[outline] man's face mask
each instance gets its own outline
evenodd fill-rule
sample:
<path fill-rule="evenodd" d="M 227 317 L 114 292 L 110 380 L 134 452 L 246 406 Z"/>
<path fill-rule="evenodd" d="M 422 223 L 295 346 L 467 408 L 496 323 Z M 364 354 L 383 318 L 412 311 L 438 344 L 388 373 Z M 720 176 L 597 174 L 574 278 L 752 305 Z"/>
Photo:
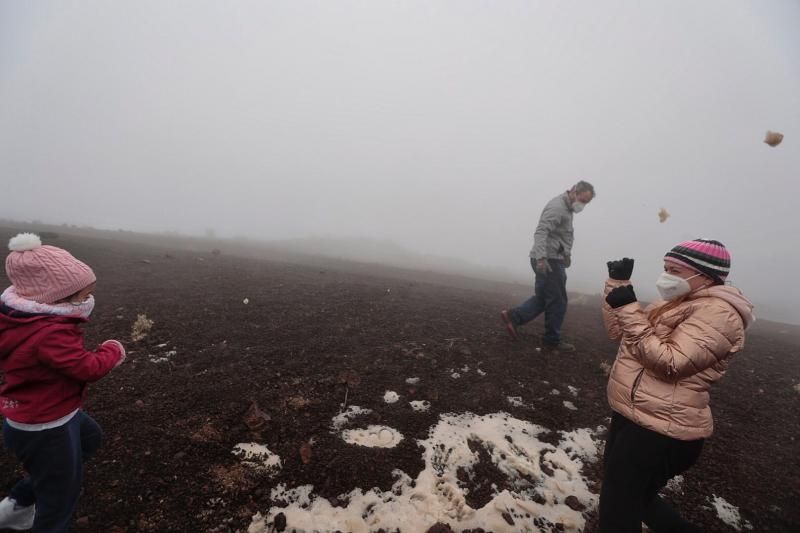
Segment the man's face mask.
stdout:
<path fill-rule="evenodd" d="M 586 204 L 582 202 L 578 201 L 574 201 L 576 202 L 573 202 L 572 207 L 573 212 L 578 213 L 579 213 L 585 208 Z"/>

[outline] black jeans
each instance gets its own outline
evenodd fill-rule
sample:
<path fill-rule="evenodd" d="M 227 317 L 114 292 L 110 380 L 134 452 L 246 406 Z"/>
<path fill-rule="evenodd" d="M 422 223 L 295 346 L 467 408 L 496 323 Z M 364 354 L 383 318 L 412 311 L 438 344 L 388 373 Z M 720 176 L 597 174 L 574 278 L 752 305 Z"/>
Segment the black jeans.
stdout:
<path fill-rule="evenodd" d="M 703 531 L 685 520 L 657 494 L 672 477 L 685 471 L 697 461 L 701 453 L 704 440 L 683 441 L 666 436 L 642 427 L 614 411 L 608 435 L 604 455 L 604 473 L 599 503 L 600 533 L 640 533 L 642 521 L 655 533 L 678 533 Z"/>
<path fill-rule="evenodd" d="M 519 306 L 509 311 L 512 322 L 517 326 L 522 325 L 534 319 L 544 312 L 545 316 L 545 321 L 544 325 L 545 333 L 542 339 L 545 344 L 557 345 L 561 340 L 561 328 L 566 314 L 568 301 L 566 287 L 567 274 L 564 262 L 557 260 L 548 260 L 552 270 L 549 274 L 542 274 L 536 271 L 536 260 L 530 259 L 531 266 L 535 274 L 535 294 Z"/>
<path fill-rule="evenodd" d="M 6 448 L 14 452 L 28 474 L 13 487 L 10 494 L 20 505 L 26 506 L 36 503 L 33 532 L 67 532 L 79 498 L 84 463 L 101 446 L 102 430 L 92 418 L 81 410 L 65 425 L 41 431 L 23 431 L 12 427 L 4 420 L 3 435 Z"/>

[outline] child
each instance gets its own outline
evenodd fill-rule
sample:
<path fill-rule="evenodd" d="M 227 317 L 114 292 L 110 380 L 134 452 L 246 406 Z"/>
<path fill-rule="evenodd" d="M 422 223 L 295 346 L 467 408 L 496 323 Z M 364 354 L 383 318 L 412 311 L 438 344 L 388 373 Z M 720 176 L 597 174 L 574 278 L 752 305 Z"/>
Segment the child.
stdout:
<path fill-rule="evenodd" d="M 121 343 L 115 340 L 104 341 L 95 352 L 84 349 L 81 324 L 87 322 L 94 306 L 95 275 L 89 267 L 61 248 L 42 245 L 38 236 L 25 232 L 11 239 L 5 268 L 12 285 L 0 295 L 0 369 L 5 377 L 0 392 L 0 412 L 4 418 L 3 435 L 6 448 L 13 451 L 28 474 L 12 488 L 10 495 L 0 502 L 0 527 L 18 530 L 33 528 L 37 532 L 67 532 L 79 498 L 83 464 L 101 445 L 102 431 L 96 422 L 81 409 L 86 395 L 87 384 L 98 380 L 124 361 L 125 351 Z"/>
<path fill-rule="evenodd" d="M 695 532 L 701 530 L 682 518 L 657 495 L 670 479 L 691 467 L 699 458 L 704 442 L 713 432 L 713 420 L 709 405 L 709 388 L 723 376 L 734 354 L 743 348 L 746 328 L 754 321 L 752 306 L 739 290 L 724 284 L 730 270 L 730 254 L 719 241 L 698 239 L 676 245 L 664 256 L 664 270 L 655 285 L 663 299 L 646 309 L 640 307 L 630 281 L 633 265 L 632 258 L 609 262 L 603 313 L 609 336 L 621 342 L 607 387 L 608 400 L 613 412 L 604 455 L 604 473 L 599 506 L 600 531 L 618 533 L 641 532 L 642 521 L 653 531 Z"/>

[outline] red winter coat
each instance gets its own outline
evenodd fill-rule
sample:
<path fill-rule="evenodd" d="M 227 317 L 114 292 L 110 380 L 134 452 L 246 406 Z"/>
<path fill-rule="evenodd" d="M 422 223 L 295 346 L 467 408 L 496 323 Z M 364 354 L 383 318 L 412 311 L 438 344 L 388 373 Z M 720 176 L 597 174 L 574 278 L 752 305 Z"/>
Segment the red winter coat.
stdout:
<path fill-rule="evenodd" d="M 106 342 L 95 351 L 88 351 L 84 348 L 82 331 L 79 326 L 86 319 L 48 315 L 34 315 L 13 311 L 3 305 L 0 311 L 0 369 L 3 374 L 4 382 L 0 390 L 0 415 L 13 421 L 26 424 L 38 424 L 56 420 L 81 407 L 85 397 L 87 383 L 97 381 L 111 371 L 125 354 L 117 342 Z"/>

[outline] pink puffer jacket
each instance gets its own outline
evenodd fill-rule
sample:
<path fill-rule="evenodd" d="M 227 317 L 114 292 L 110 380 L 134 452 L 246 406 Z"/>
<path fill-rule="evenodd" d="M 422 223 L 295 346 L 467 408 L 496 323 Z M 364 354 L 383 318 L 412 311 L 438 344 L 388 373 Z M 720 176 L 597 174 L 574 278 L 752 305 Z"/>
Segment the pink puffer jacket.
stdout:
<path fill-rule="evenodd" d="M 713 420 L 709 404 L 710 385 L 722 377 L 733 355 L 743 348 L 746 328 L 753 322 L 752 305 L 738 289 L 728 286 L 714 286 L 691 294 L 685 301 L 658 317 L 653 324 L 647 318 L 648 310 L 666 303 L 660 300 L 643 310 L 637 301 L 613 310 L 603 299 L 603 312 L 605 325 L 611 339 L 621 341 L 607 387 L 607 398 L 612 409 L 643 427 L 680 440 L 692 440 L 709 437 L 713 432 Z M 627 281 L 607 280 L 605 294 L 615 287 L 631 283 Z"/>

